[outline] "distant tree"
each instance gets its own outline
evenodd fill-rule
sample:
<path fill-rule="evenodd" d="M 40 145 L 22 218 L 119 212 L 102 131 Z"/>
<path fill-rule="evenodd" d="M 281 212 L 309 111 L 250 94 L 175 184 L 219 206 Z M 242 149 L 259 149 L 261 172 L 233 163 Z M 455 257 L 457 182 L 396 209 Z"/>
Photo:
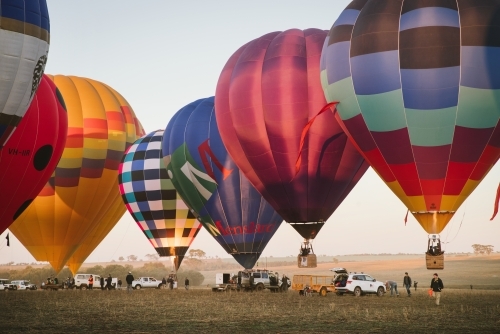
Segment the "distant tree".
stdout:
<path fill-rule="evenodd" d="M 333 263 L 337 263 L 340 261 L 336 258 L 333 258 Z"/>
<path fill-rule="evenodd" d="M 122 256 L 121 256 L 117 259 L 120 261 L 124 261 L 124 257 Z"/>
<path fill-rule="evenodd" d="M 128 261 L 137 261 L 138 257 L 135 255 L 131 255 L 127 256 Z"/>
<path fill-rule="evenodd" d="M 158 254 L 153 253 L 151 254 L 146 254 L 145 256 L 148 260 L 153 261 L 155 261 L 159 259 L 159 258 Z"/>
<path fill-rule="evenodd" d="M 195 257 L 201 259 L 206 257 L 206 253 L 203 250 L 199 249 L 192 249 L 188 251 L 189 257 Z"/>
<path fill-rule="evenodd" d="M 493 245 L 489 245 L 473 244 L 472 247 L 474 251 L 474 254 L 485 254 L 490 255 L 493 251 L 494 246 Z"/>

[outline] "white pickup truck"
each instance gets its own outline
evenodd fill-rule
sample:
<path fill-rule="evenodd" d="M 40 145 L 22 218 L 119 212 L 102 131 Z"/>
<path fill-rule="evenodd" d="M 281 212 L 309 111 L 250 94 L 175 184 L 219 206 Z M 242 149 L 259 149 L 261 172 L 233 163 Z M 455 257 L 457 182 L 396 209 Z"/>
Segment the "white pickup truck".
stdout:
<path fill-rule="evenodd" d="M 138 290 L 144 288 L 155 288 L 159 289 L 164 288 L 162 281 L 163 280 L 158 280 L 152 277 L 139 277 L 132 282 L 132 286 L 133 288 Z"/>

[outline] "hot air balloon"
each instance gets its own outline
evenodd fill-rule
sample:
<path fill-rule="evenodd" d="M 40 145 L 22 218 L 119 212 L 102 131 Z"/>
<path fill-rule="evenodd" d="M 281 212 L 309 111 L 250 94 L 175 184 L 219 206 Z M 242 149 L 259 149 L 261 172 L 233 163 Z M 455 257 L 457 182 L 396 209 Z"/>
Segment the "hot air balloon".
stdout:
<path fill-rule="evenodd" d="M 0 196 L 0 234 L 4 231 L 28 206 L 36 197 L 51 176 L 62 154 L 66 139 L 67 129 L 67 117 L 64 102 L 56 87 L 48 77 L 44 76 L 31 104 L 16 131 L 5 146 L 0 149 Z"/>
<path fill-rule="evenodd" d="M 269 33 L 246 44 L 234 53 L 225 65 L 218 81 L 215 100 L 218 125 L 222 139 L 231 157 L 253 185 L 287 222 L 293 226 L 307 242 L 313 240 L 323 225 L 341 203 L 364 173 L 368 167 L 330 112 L 321 115 L 321 120 L 313 123 L 305 140 L 302 152 L 302 161 L 297 175 L 295 166 L 299 152 L 302 131 L 308 123 L 326 104 L 319 78 L 319 63 L 322 46 L 327 33 L 323 30 L 313 29 L 301 30 L 293 29 L 282 32 Z"/>
<path fill-rule="evenodd" d="M 47 59 L 50 35 L 49 18 L 46 0 L 1 0 L 0 5 L 0 135 L 0 149 L 6 143 L 24 116 L 34 96 L 42 77 Z"/>
<path fill-rule="evenodd" d="M 192 102 L 178 111 L 167 125 L 162 146 L 165 164 L 176 188 L 188 204 L 199 216 L 200 220 L 212 236 L 216 239 L 226 252 L 230 254 L 246 269 L 253 268 L 265 247 L 276 231 L 283 220 L 263 198 L 240 171 L 230 157 L 220 137 L 214 107 L 214 96 Z"/>
<path fill-rule="evenodd" d="M 128 210 L 143 232 L 160 256 L 173 256 L 176 271 L 178 269 L 189 247 L 202 226 L 183 201 L 175 189 L 164 165 L 161 147 L 164 130 L 157 130 L 139 139 L 131 146 L 123 157 L 119 170 L 119 189 Z"/>
<path fill-rule="evenodd" d="M 129 104 L 115 91 L 105 84 L 89 79 L 77 77 L 56 75 L 52 79 L 64 98 L 68 114 L 68 134 L 64 151 L 52 177 L 38 196 L 10 228 L 13 233 L 38 261 L 48 261 L 58 273 L 81 245 L 84 239 L 92 233 L 98 225 L 105 224 L 110 229 L 115 225 L 118 219 L 104 220 L 104 218 L 113 207 L 113 203 L 121 201 L 117 185 L 118 166 L 121 158 L 127 147 L 143 134 L 143 129 Z M 69 263 L 73 271 L 85 258 L 80 257 Z"/>
<path fill-rule="evenodd" d="M 361 153 L 388 186 L 405 205 L 428 234 L 435 235 L 440 233 L 461 205 L 499 158 L 500 150 L 499 108 L 500 68 L 500 46 L 498 29 L 500 4 L 495 1 L 402 1 L 379 1 L 366 0 L 351 2 L 334 24 L 324 44 L 321 65 L 321 79 L 325 95 L 329 101 L 339 101 L 337 117 Z M 441 259 L 429 257 L 428 268 L 442 269 L 442 254 Z"/>

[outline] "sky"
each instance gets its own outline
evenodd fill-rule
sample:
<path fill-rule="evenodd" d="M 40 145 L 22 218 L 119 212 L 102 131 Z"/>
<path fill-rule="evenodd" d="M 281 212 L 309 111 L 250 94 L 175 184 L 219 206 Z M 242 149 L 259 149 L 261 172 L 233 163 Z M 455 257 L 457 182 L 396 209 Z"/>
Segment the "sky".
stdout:
<path fill-rule="evenodd" d="M 46 73 L 82 76 L 103 82 L 120 92 L 131 105 L 147 132 L 166 127 L 171 117 L 183 106 L 198 99 L 213 96 L 220 73 L 228 58 L 242 45 L 269 32 L 291 29 L 321 28 L 328 31 L 349 0 L 301 0 L 263 0 L 243 1 L 235 0 L 199 1 L 147 0 L 140 1 L 120 0 L 47 0 L 51 29 L 51 42 Z M 313 246 L 316 254 L 335 255 L 375 253 L 423 253 L 427 246 L 427 235 L 411 214 L 405 226 L 406 207 L 370 168 L 349 195 L 329 219 L 314 241 Z M 500 180 L 500 168 L 497 164 L 459 210 L 441 235 L 446 252 L 472 252 L 471 244 L 491 244 L 500 252 L 500 216 L 490 222 L 497 187 Z M 111 232 L 88 258 L 86 262 L 102 262 L 133 254 L 142 257 L 156 252 L 127 211 Z M 294 229 L 284 222 L 267 246 L 261 258 L 297 255 L 302 239 Z M 11 248 L 5 245 L 6 230 L 0 237 L 0 263 L 14 262 L 21 263 L 36 261 L 11 233 Z M 208 256 L 224 258 L 230 257 L 203 228 L 192 244 L 191 249 L 202 249 Z"/>

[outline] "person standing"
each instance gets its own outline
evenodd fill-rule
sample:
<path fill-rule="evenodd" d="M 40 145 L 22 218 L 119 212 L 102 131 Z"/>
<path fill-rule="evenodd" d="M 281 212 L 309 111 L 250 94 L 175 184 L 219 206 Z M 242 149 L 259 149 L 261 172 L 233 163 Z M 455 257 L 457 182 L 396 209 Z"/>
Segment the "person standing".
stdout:
<path fill-rule="evenodd" d="M 132 282 L 134 281 L 134 277 L 130 271 L 129 271 L 128 275 L 126 277 L 127 286 L 127 290 L 129 293 L 132 289 Z"/>
<path fill-rule="evenodd" d="M 170 290 L 173 290 L 174 284 L 174 279 L 171 275 L 169 278 L 170 282 L 169 280 L 169 286 Z"/>
<path fill-rule="evenodd" d="M 108 277 L 106 279 L 106 284 L 105 289 L 107 290 L 111 290 L 112 288 L 112 278 L 110 274 L 108 274 Z"/>
<path fill-rule="evenodd" d="M 413 283 L 415 291 L 417 290 L 418 281 L 417 283 L 417 281 L 413 281 L 415 282 Z"/>
<path fill-rule="evenodd" d="M 441 291 L 444 287 L 442 280 L 439 278 L 437 273 L 434 273 L 433 278 L 431 281 L 430 287 L 432 290 L 432 295 L 435 299 L 435 303 L 439 306 L 440 302 L 440 295 Z"/>
<path fill-rule="evenodd" d="M 88 286 L 89 290 L 92 290 L 93 289 L 93 285 L 94 281 L 93 275 L 89 275 L 91 276 L 88 279 Z"/>
<path fill-rule="evenodd" d="M 166 277 L 163 277 L 162 282 L 162 288 L 165 289 L 166 289 L 167 281 L 165 278 Z"/>
<path fill-rule="evenodd" d="M 406 289 L 409 298 L 410 296 L 411 298 L 411 288 L 412 282 L 411 278 L 408 274 L 408 272 L 405 272 L 404 281 L 403 279 L 403 284 Z"/>
<path fill-rule="evenodd" d="M 281 289 L 283 292 L 287 292 L 288 288 L 288 280 L 285 274 L 283 274 L 282 277 L 282 282 Z"/>
<path fill-rule="evenodd" d="M 105 282 L 104 278 L 101 274 L 100 281 L 100 286 L 102 291 L 104 291 L 105 287 L 104 281 Z"/>
<path fill-rule="evenodd" d="M 391 293 L 391 297 L 393 296 L 393 292 L 395 292 L 396 296 L 399 297 L 399 294 L 397 288 L 397 283 L 394 281 L 387 281 L 385 282 L 386 288 L 386 290 L 389 290 L 389 288 Z"/>
<path fill-rule="evenodd" d="M 186 276 L 185 281 L 185 289 L 188 290 L 189 290 L 189 280 Z"/>

